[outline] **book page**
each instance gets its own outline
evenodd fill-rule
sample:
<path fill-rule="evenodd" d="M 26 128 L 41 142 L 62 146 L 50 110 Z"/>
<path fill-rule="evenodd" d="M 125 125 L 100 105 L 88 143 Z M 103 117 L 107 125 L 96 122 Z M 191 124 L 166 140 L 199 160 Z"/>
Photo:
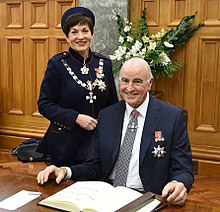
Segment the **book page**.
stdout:
<path fill-rule="evenodd" d="M 132 201 L 136 199 L 141 196 L 142 196 L 142 193 L 141 193 L 130 188 L 129 188 L 122 186 L 114 187 L 112 186 L 113 189 L 109 189 L 107 192 L 105 189 L 104 193 L 99 193 L 97 196 L 96 201 L 98 206 L 97 209 L 99 211 L 111 212 L 115 211 L 120 208 Z"/>
<path fill-rule="evenodd" d="M 48 206 L 57 206 L 57 208 L 60 208 L 65 210 L 70 209 L 74 207 L 77 212 L 77 207 L 78 205 L 78 211 L 85 209 L 83 208 L 88 208 L 96 210 L 96 206 L 95 199 L 98 193 L 103 192 L 106 190 L 112 189 L 112 186 L 108 184 L 103 182 L 89 181 L 83 181 L 81 182 L 79 181 L 56 193 L 41 201 L 39 204 L 47 205 Z"/>
<path fill-rule="evenodd" d="M 152 202 L 148 203 L 148 204 L 137 211 L 135 212 L 150 212 L 154 210 L 156 208 L 158 208 L 156 207 L 162 203 L 158 200 L 156 199 L 155 198 Z"/>
<path fill-rule="evenodd" d="M 41 201 L 39 204 L 57 208 L 65 210 L 70 210 L 78 211 L 88 209 L 92 209 L 95 211 L 101 211 L 110 212 L 114 211 L 142 195 L 142 194 L 129 188 L 123 187 L 117 187 L 115 188 L 111 185 L 107 183 L 100 181 L 79 181 L 58 192 Z"/>

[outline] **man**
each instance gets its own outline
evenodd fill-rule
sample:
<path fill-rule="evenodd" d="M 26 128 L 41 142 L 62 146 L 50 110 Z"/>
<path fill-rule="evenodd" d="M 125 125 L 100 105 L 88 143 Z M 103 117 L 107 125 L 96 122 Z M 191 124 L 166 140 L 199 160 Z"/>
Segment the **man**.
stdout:
<path fill-rule="evenodd" d="M 94 133 L 92 146 L 88 160 L 84 163 L 75 166 L 58 168 L 54 166 L 49 166 L 38 174 L 37 178 L 38 184 L 44 184 L 49 178 L 49 174 L 54 174 L 56 178 L 56 182 L 59 184 L 61 180 L 70 178 L 74 180 L 102 180 L 114 183 L 118 181 L 117 166 L 123 147 L 123 138 L 126 137 L 126 129 L 129 122 L 131 111 L 136 108 L 137 125 L 133 122 L 129 132 L 135 132 L 133 148 L 126 177 L 125 185 L 132 188 L 142 191 L 150 191 L 159 194 L 169 202 L 178 205 L 183 205 L 194 180 L 192 172 L 192 159 L 187 129 L 187 125 L 184 116 L 184 111 L 174 106 L 170 105 L 155 98 L 149 93 L 152 83 L 152 76 L 150 67 L 146 61 L 140 58 L 132 58 L 125 62 L 121 69 L 119 77 L 120 83 L 120 94 L 123 100 L 103 110 L 99 113 L 98 126 Z"/>

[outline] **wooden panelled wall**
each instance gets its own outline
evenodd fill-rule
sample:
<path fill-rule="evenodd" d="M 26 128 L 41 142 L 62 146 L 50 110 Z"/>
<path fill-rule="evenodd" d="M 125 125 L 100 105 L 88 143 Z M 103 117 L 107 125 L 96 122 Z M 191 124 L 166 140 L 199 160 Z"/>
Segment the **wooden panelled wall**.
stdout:
<path fill-rule="evenodd" d="M 60 51 L 67 50 L 68 46 L 60 27 L 60 18 L 66 9 L 79 5 L 78 0 L 16 0 L 1 0 L 0 3 L 0 59 L 0 79 L 1 83 L 0 104 L 0 147 L 13 147 L 25 139 L 31 137 L 41 137 L 44 133 L 48 125 L 48 121 L 39 114 L 37 106 L 37 102 L 40 86 L 49 57 Z"/>
<path fill-rule="evenodd" d="M 184 108 L 188 111 L 188 123 L 190 139 L 194 158 L 199 160 L 199 174 L 216 175 L 220 176 L 220 1 L 218 0 L 131 0 L 131 8 L 130 17 L 133 24 L 144 8 L 147 8 L 147 22 L 151 33 L 158 32 L 161 28 L 168 29 L 177 25 L 183 16 L 193 14 L 197 11 L 195 23 L 204 22 L 205 26 L 199 29 L 189 41 L 187 44 L 176 51 L 174 58 L 184 61 L 185 65 L 183 70 L 175 72 L 175 78 L 167 79 L 159 79 L 154 82 L 155 89 L 164 91 L 164 100 Z"/>
<path fill-rule="evenodd" d="M 151 33 L 157 32 L 162 28 L 168 29 L 176 26 L 184 15 L 190 15 L 198 12 L 196 18 L 195 23 L 204 22 L 205 26 L 199 29 L 196 33 L 185 46 L 177 50 L 174 57 L 185 62 L 185 66 L 182 71 L 177 71 L 174 78 L 156 80 L 154 84 L 155 89 L 164 91 L 164 100 L 171 103 L 185 108 L 188 112 L 188 118 L 189 132 L 194 158 L 199 160 L 199 174 L 220 175 L 220 55 L 220 0 L 130 0 L 130 18 L 133 24 L 146 6 L 147 10 L 147 22 Z M 67 45 L 60 28 L 60 18 L 64 11 L 69 7 L 79 5 L 79 1 L 61 0 L 0 0 L 0 81 L 1 85 L 0 96 L 0 147 L 12 148 L 20 142 L 29 137 L 39 137 L 43 135 L 49 123 L 38 113 L 37 106 L 37 100 L 39 93 L 39 88 L 45 69 L 48 58 L 56 53 L 67 49 Z"/>

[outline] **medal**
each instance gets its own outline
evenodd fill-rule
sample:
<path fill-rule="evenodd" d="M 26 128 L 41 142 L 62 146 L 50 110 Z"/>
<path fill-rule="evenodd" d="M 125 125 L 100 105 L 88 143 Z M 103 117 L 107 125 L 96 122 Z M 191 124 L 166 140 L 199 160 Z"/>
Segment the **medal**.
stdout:
<path fill-rule="evenodd" d="M 164 139 L 162 131 L 155 131 L 155 142 L 158 142 L 166 140 Z"/>
<path fill-rule="evenodd" d="M 164 157 L 165 153 L 166 155 L 166 150 L 165 152 L 164 147 L 160 147 L 160 145 L 156 146 L 158 147 L 154 147 L 154 150 L 151 152 L 155 155 L 153 156 L 159 158 Z"/>
<path fill-rule="evenodd" d="M 82 75 L 88 74 L 89 70 L 88 66 L 87 68 L 86 65 L 86 58 L 84 58 L 83 67 L 80 69 L 82 74 L 84 74 Z"/>
<path fill-rule="evenodd" d="M 83 74 L 88 74 L 89 70 L 89 68 L 87 68 L 85 64 L 84 64 L 82 68 L 80 69 L 82 74 L 85 75 Z"/>
<path fill-rule="evenodd" d="M 166 155 L 166 150 L 165 152 L 164 147 L 161 147 L 160 145 L 156 145 L 158 146 L 153 148 L 155 149 L 151 152 L 155 155 L 153 156 L 159 158 L 164 157 L 165 153 Z M 159 142 L 163 142 L 165 140 L 163 134 L 163 132 L 161 131 L 155 131 L 154 134 L 155 138 L 155 142 L 157 143 Z"/>
<path fill-rule="evenodd" d="M 90 91 L 89 94 L 89 96 L 86 96 L 86 100 L 89 100 L 89 103 L 93 103 L 94 101 L 92 100 L 96 100 L 96 96 L 94 95 L 92 91 Z"/>

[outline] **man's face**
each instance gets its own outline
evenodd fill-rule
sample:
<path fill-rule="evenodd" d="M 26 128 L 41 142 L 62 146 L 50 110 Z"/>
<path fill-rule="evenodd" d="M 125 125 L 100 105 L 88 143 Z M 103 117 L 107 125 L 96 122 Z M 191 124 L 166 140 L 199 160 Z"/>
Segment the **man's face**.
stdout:
<path fill-rule="evenodd" d="M 119 84 L 121 98 L 122 97 L 131 107 L 135 108 L 139 107 L 145 100 L 148 92 L 149 92 L 151 88 L 151 84 L 148 80 L 148 73 L 145 67 L 144 69 L 143 66 L 136 66 L 131 64 L 123 67 L 120 73 L 120 86 Z"/>

